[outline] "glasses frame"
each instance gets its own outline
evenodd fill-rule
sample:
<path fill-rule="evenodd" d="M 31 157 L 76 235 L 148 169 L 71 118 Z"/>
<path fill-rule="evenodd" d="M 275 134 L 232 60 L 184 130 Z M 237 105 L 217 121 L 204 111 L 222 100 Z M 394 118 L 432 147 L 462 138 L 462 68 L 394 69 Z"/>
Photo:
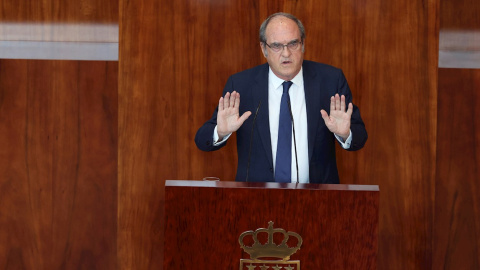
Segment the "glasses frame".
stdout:
<path fill-rule="evenodd" d="M 286 44 L 271 43 L 270 46 L 268 43 L 264 42 L 265 45 L 269 47 L 272 51 L 277 53 L 281 52 L 286 48 L 287 48 L 291 51 L 296 51 L 301 46 L 299 45 L 303 45 L 303 42 L 297 39 L 298 40 L 293 40 Z M 283 47 L 277 49 L 273 48 L 271 44 L 277 44 L 281 46 Z M 291 46 L 295 46 L 295 48 L 291 48 Z"/>

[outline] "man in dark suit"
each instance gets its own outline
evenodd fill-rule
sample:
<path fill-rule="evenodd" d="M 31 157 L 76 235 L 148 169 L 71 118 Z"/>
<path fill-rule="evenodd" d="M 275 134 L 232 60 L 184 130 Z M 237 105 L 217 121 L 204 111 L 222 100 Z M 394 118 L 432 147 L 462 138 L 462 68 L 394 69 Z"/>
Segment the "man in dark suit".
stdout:
<path fill-rule="evenodd" d="M 197 147 L 204 151 L 217 150 L 224 146 L 231 133 L 236 132 L 237 140 L 238 163 L 236 181 L 270 182 L 339 183 L 335 152 L 335 140 L 346 150 L 353 151 L 362 148 L 367 140 L 367 133 L 358 109 L 352 102 L 352 95 L 342 71 L 329 65 L 304 60 L 305 31 L 300 21 L 292 15 L 284 13 L 275 13 L 265 20 L 260 28 L 260 47 L 268 63 L 244 71 L 233 75 L 228 79 L 218 106 L 212 116 L 197 132 L 195 139 Z M 253 111 L 255 115 L 250 117 Z"/>

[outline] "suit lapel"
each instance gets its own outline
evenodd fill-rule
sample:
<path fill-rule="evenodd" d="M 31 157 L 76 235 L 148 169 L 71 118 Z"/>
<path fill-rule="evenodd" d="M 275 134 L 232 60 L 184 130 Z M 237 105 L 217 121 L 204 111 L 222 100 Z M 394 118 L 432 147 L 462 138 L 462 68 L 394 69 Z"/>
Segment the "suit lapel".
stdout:
<path fill-rule="evenodd" d="M 320 110 L 321 106 L 320 101 L 320 89 L 321 81 L 317 76 L 316 72 L 304 63 L 303 67 L 304 81 L 304 87 L 306 104 L 307 114 L 308 136 L 308 144 L 309 162 L 312 156 L 314 143 L 318 126 L 319 121 L 321 117 Z"/>
<path fill-rule="evenodd" d="M 266 155 L 272 167 L 273 166 L 272 151 L 271 144 L 269 120 L 268 113 L 269 115 L 268 96 L 268 64 L 264 64 L 261 70 L 257 75 L 255 79 L 256 83 L 252 89 L 253 103 L 256 107 L 261 101 L 261 103 L 255 124 L 261 137 L 261 141 L 266 152 Z M 255 113 L 254 111 L 251 113 Z"/>

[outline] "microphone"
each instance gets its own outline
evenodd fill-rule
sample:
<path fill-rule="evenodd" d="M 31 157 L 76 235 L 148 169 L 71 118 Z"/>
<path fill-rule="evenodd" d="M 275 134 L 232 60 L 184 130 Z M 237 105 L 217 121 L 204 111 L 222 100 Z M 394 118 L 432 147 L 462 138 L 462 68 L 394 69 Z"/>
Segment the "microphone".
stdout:
<path fill-rule="evenodd" d="M 296 170 L 297 177 L 296 182 L 298 185 L 299 181 L 299 176 L 298 161 L 297 150 L 296 143 L 295 128 L 294 124 L 294 120 L 291 107 L 290 101 L 289 97 L 287 101 L 291 118 L 293 131 L 294 147 L 295 154 Z"/>
<path fill-rule="evenodd" d="M 249 150 L 248 157 L 247 168 L 246 173 L 246 177 L 245 182 L 248 182 L 249 173 L 249 169 L 251 156 L 251 152 L 253 139 L 253 135 L 254 127 L 256 122 L 256 118 L 258 114 L 259 109 L 261 104 L 261 99 L 257 107 L 254 117 L 252 125 L 250 140 Z"/>

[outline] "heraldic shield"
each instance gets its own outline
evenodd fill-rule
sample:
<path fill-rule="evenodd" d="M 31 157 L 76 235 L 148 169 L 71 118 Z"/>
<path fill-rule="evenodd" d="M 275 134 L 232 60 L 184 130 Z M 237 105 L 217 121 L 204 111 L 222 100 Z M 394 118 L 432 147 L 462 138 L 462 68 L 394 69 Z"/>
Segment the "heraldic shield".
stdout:
<path fill-rule="evenodd" d="M 244 232 L 240 235 L 238 240 L 241 248 L 250 255 L 250 259 L 240 259 L 240 270 L 300 270 L 300 260 L 290 260 L 290 256 L 299 250 L 303 241 L 301 236 L 294 232 L 287 232 L 283 229 L 279 228 L 273 228 L 274 223 L 270 220 L 268 228 L 260 228 L 254 231 L 248 231 Z M 287 245 L 291 237 L 295 238 L 296 242 L 296 245 L 291 247 Z M 274 239 L 274 235 L 280 235 L 279 244 L 275 243 Z M 245 242 L 247 238 L 254 244 L 246 246 Z M 263 243 L 259 239 L 265 239 L 265 236 L 267 240 Z"/>

